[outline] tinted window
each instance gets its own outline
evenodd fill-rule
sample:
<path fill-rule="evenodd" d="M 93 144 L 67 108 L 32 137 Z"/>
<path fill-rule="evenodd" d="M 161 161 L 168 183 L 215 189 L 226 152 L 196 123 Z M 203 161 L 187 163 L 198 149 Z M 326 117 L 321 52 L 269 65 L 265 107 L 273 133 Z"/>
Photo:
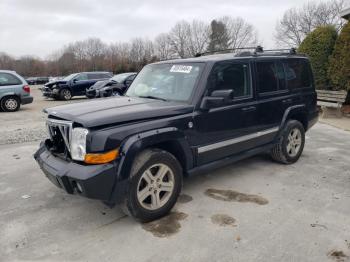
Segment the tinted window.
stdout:
<path fill-rule="evenodd" d="M 83 73 L 80 74 L 76 77 L 74 78 L 78 81 L 87 80 L 88 79 L 87 74 Z"/>
<path fill-rule="evenodd" d="M 284 83 L 285 82 L 283 66 L 280 62 L 268 61 L 260 61 L 262 62 L 257 62 L 258 84 L 260 93 L 265 93 L 278 91 L 286 88 Z"/>
<path fill-rule="evenodd" d="M 309 64 L 306 60 L 298 59 L 293 59 L 289 60 L 284 63 L 285 69 L 286 74 L 287 84 L 289 88 L 293 89 L 297 88 L 310 87 L 312 83 L 311 74 L 311 70 Z"/>
<path fill-rule="evenodd" d="M 219 90 L 232 89 L 234 90 L 234 98 L 241 97 L 251 96 L 251 90 L 249 78 L 249 68 L 248 64 L 223 63 L 216 66 L 211 74 L 209 81 L 209 93 L 215 90 Z"/>
<path fill-rule="evenodd" d="M 0 86 L 18 85 L 22 84 L 22 82 L 15 76 L 11 74 L 7 73 L 0 73 Z"/>
<path fill-rule="evenodd" d="M 101 78 L 100 74 L 94 73 L 89 73 L 88 76 L 89 81 L 90 80 L 99 79 Z"/>

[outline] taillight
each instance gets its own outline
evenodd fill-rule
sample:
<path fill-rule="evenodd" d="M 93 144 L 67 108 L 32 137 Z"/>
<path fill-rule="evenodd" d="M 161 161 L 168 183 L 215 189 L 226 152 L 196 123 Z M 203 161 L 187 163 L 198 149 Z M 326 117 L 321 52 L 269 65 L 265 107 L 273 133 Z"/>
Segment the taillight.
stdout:
<path fill-rule="evenodd" d="M 28 93 L 30 93 L 30 86 L 26 85 L 24 87 L 23 85 L 23 90 Z"/>

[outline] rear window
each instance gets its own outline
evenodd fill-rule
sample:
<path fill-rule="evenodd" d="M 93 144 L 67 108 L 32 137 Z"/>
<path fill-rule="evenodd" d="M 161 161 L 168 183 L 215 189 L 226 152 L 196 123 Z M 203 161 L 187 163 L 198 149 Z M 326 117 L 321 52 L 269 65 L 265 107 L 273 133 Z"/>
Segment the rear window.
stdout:
<path fill-rule="evenodd" d="M 22 83 L 20 79 L 19 79 L 15 76 L 11 74 L 7 73 L 0 73 L 0 86 L 6 86 L 17 85 L 21 85 Z"/>
<path fill-rule="evenodd" d="M 301 59 L 291 59 L 284 62 L 285 71 L 287 83 L 288 88 L 293 89 L 308 87 L 312 85 L 311 71 L 310 66 L 307 60 Z"/>
<path fill-rule="evenodd" d="M 259 89 L 259 93 L 267 93 L 274 92 L 285 89 L 285 86 L 284 82 L 285 80 L 284 76 L 284 72 L 282 64 L 280 62 L 270 61 L 261 61 L 257 62 L 258 83 Z"/>

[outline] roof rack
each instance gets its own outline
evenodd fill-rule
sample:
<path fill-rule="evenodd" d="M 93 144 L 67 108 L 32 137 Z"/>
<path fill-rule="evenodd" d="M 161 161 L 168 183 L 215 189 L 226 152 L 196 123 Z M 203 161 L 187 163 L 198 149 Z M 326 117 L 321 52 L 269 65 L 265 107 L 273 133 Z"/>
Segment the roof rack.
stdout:
<path fill-rule="evenodd" d="M 284 55 L 297 55 L 297 51 L 296 48 L 284 49 L 272 49 L 264 50 L 262 46 L 257 46 L 255 47 L 245 47 L 229 49 L 218 50 L 214 51 L 210 51 L 202 53 L 197 53 L 194 57 L 198 57 L 211 54 L 224 53 L 232 53 L 238 50 L 247 50 L 251 49 L 255 50 L 253 52 L 249 51 L 244 51 L 236 54 L 235 56 L 239 57 L 244 56 L 256 56 L 269 55 L 269 56 L 273 55 L 277 56 Z"/>
<path fill-rule="evenodd" d="M 210 51 L 205 52 L 201 53 L 197 53 L 195 56 L 195 57 L 199 57 L 212 54 L 224 53 L 228 53 L 233 52 L 239 50 L 254 49 L 256 53 L 257 52 L 260 52 L 260 48 L 262 51 L 262 47 L 260 46 L 256 46 L 258 47 L 243 47 L 237 48 L 225 49 Z"/>

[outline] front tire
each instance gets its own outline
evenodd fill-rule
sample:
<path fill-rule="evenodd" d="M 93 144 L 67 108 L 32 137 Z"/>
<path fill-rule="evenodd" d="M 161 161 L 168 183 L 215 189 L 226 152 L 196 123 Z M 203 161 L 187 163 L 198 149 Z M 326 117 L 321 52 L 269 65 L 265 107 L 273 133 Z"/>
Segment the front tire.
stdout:
<path fill-rule="evenodd" d="M 295 120 L 289 120 L 286 124 L 283 130 L 278 142 L 275 146 L 271 151 L 271 155 L 272 159 L 278 162 L 285 164 L 291 164 L 296 162 L 300 157 L 303 151 L 305 143 L 305 130 L 303 126 L 299 121 Z"/>
<path fill-rule="evenodd" d="M 60 92 L 60 98 L 61 100 L 65 100 L 66 101 L 71 99 L 72 98 L 72 94 L 70 90 L 68 89 L 62 89 Z"/>
<path fill-rule="evenodd" d="M 1 109 L 6 112 L 14 112 L 19 110 L 20 106 L 20 100 L 15 96 L 10 96 L 3 98 L 1 101 Z"/>
<path fill-rule="evenodd" d="M 149 149 L 140 153 L 134 160 L 130 176 L 130 186 L 124 202 L 122 208 L 125 212 L 141 222 L 146 222 L 154 220 L 167 214 L 172 209 L 176 202 L 182 186 L 182 170 L 181 166 L 177 160 L 173 155 L 166 151 L 158 149 Z"/>

